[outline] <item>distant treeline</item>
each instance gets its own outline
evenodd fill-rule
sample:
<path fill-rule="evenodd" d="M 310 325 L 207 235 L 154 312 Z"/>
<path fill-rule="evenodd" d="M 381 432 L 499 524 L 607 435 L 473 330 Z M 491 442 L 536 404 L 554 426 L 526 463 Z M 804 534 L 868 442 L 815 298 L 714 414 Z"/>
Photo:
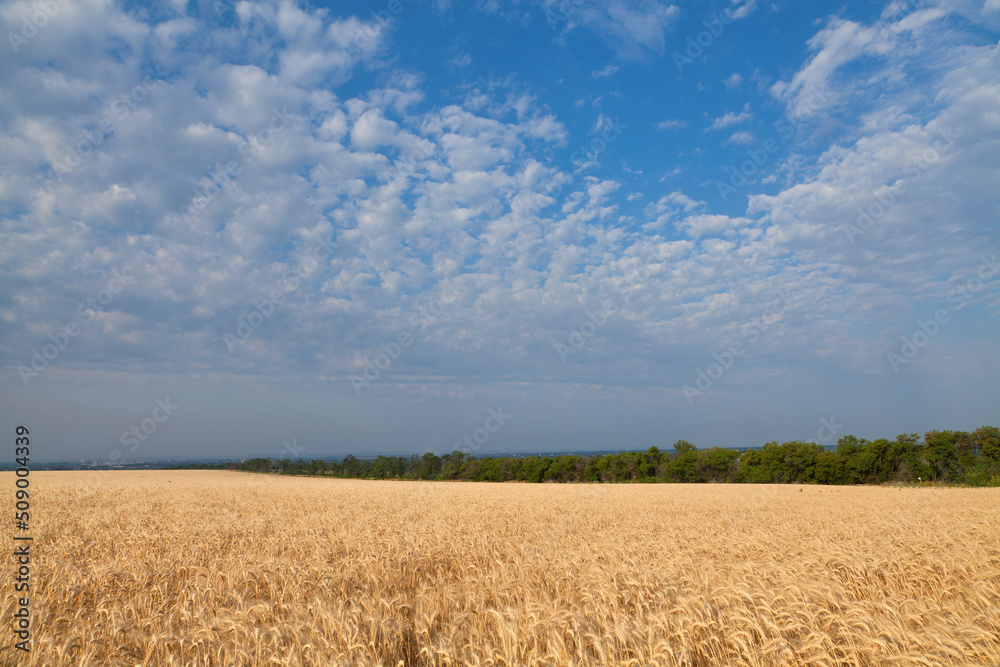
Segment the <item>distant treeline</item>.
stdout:
<path fill-rule="evenodd" d="M 717 447 L 700 450 L 685 440 L 678 441 L 669 452 L 652 447 L 642 452 L 624 452 L 586 457 L 580 455 L 504 457 L 476 457 L 458 450 L 442 456 L 431 453 L 409 456 L 379 456 L 373 459 L 360 459 L 350 455 L 338 462 L 256 458 L 227 465 L 229 469 L 253 472 L 372 479 L 441 480 L 550 482 L 813 483 L 834 485 L 927 482 L 981 486 L 1000 486 L 1000 428 L 984 426 L 971 433 L 959 431 L 929 431 L 921 438 L 916 434 L 903 434 L 894 438 L 869 441 L 851 436 L 841 438 L 833 452 L 820 445 L 800 441 L 772 442 L 759 449 L 740 450 Z"/>

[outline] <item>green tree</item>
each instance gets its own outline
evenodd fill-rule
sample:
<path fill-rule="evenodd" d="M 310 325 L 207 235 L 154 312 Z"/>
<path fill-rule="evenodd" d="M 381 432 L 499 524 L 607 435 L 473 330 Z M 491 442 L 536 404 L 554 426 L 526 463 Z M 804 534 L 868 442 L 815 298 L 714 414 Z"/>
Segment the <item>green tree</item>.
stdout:
<path fill-rule="evenodd" d="M 926 433 L 924 437 L 924 458 L 931 469 L 934 480 L 955 481 L 955 471 L 958 461 L 958 450 L 956 444 L 956 433 L 949 431 L 938 431 L 934 430 Z"/>
<path fill-rule="evenodd" d="M 899 481 L 915 482 L 920 478 L 930 480 L 931 472 L 922 459 L 922 448 L 919 442 L 919 436 L 915 433 L 898 435 L 895 441 L 890 444 L 887 453 L 887 457 L 894 469 L 894 480 Z"/>
<path fill-rule="evenodd" d="M 844 483 L 852 484 L 857 483 L 859 476 L 858 470 L 861 466 L 858 460 L 863 450 L 863 442 L 853 435 L 845 435 L 839 439 L 835 450 L 840 464 L 841 472 Z"/>
<path fill-rule="evenodd" d="M 419 479 L 429 480 L 434 479 L 440 472 L 442 468 L 442 458 L 431 452 L 425 452 L 420 459 L 420 467 L 418 473 Z"/>
<path fill-rule="evenodd" d="M 270 459 L 260 458 L 253 458 L 247 460 L 240 465 L 240 470 L 262 473 L 270 472 L 272 468 L 272 463 Z"/>
<path fill-rule="evenodd" d="M 684 440 L 678 440 L 673 447 L 676 453 L 665 465 L 665 476 L 670 481 L 685 483 L 705 482 L 705 480 L 700 471 L 700 459 L 698 450 L 693 444 Z"/>
<path fill-rule="evenodd" d="M 883 438 L 871 442 L 849 435 L 839 439 L 836 451 L 828 451 L 816 444 L 797 441 L 768 443 L 759 450 L 740 451 L 717 447 L 700 451 L 687 440 L 676 441 L 673 455 L 653 446 L 643 452 L 631 451 L 582 458 L 578 455 L 476 458 L 458 450 L 440 457 L 430 452 L 405 458 L 400 456 L 359 459 L 352 455 L 333 462 L 259 458 L 216 466 L 243 471 L 288 474 L 326 474 L 352 478 L 463 479 L 486 481 L 574 482 L 582 480 L 608 482 L 639 481 L 789 483 L 815 482 L 829 484 L 937 480 L 981 486 L 1000 484 L 1000 427 L 984 426 L 971 433 L 960 431 L 927 431 L 922 441 L 917 434 L 901 434 L 891 441 Z"/>
<path fill-rule="evenodd" d="M 777 448 L 777 442 L 766 443 L 763 448 L 756 450 L 751 449 L 743 452 L 738 460 L 737 473 L 737 478 L 740 482 L 760 484 L 774 481 L 770 462 L 773 457 L 769 448 Z"/>
<path fill-rule="evenodd" d="M 361 478 L 363 469 L 361 463 L 355 456 L 349 454 L 342 459 L 341 465 L 340 476 L 347 478 Z"/>
<path fill-rule="evenodd" d="M 974 447 L 978 450 L 978 454 L 984 462 L 991 477 L 998 474 L 998 470 L 1000 470 L 1000 428 L 991 426 L 984 426 L 977 429 L 971 435 L 971 439 Z"/>
<path fill-rule="evenodd" d="M 815 478 L 818 484 L 833 485 L 841 485 L 847 483 L 847 478 L 844 468 L 843 459 L 838 453 L 824 450 L 817 456 L 815 466 Z"/>
<path fill-rule="evenodd" d="M 603 479 L 607 466 L 603 463 L 606 457 L 602 456 L 593 456 L 587 458 L 585 467 L 584 476 L 587 481 L 594 482 L 606 481 Z"/>
<path fill-rule="evenodd" d="M 699 471 L 701 477 L 707 481 L 715 483 L 729 482 L 733 481 L 736 470 L 736 465 L 740 455 L 738 450 L 716 446 L 706 451 L 699 451 L 700 464 Z"/>
<path fill-rule="evenodd" d="M 442 462 L 440 476 L 441 479 L 450 480 L 458 479 L 466 462 L 466 453 L 456 450 L 441 457 Z"/>
<path fill-rule="evenodd" d="M 681 455 L 697 451 L 697 447 L 691 443 L 685 440 L 678 440 L 672 447 L 676 454 L 677 455 Z"/>
<path fill-rule="evenodd" d="M 393 457 L 383 456 L 379 455 L 368 467 L 367 472 L 367 477 L 375 479 L 389 479 L 402 477 L 405 473 L 406 465 L 406 459 L 397 456 Z"/>
<path fill-rule="evenodd" d="M 552 459 L 548 457 L 535 456 L 525 457 L 519 460 L 521 465 L 519 474 L 517 478 L 522 481 L 526 481 L 534 483 L 539 483 L 545 480 L 546 473 L 552 463 Z"/>
<path fill-rule="evenodd" d="M 419 477 L 421 466 L 421 457 L 413 453 L 408 459 L 404 471 L 404 477 L 407 479 L 419 479 Z"/>
<path fill-rule="evenodd" d="M 884 483 L 892 480 L 896 474 L 897 465 L 891 456 L 892 442 L 885 438 L 880 438 L 869 443 L 869 449 L 873 462 L 873 467 L 875 476 L 874 483 Z"/>
<path fill-rule="evenodd" d="M 502 460 L 494 457 L 488 457 L 480 460 L 479 470 L 477 480 L 482 481 L 491 481 L 495 482 L 506 481 L 509 477 L 505 473 L 502 467 Z"/>
<path fill-rule="evenodd" d="M 634 452 L 619 452 L 615 457 L 615 472 L 617 481 L 634 481 L 641 478 L 646 467 L 645 462 L 645 458 L 642 454 Z"/>
<path fill-rule="evenodd" d="M 649 479 L 654 479 L 658 477 L 660 468 L 665 458 L 665 453 L 660 451 L 657 446 L 652 446 L 646 450 L 645 457 L 645 468 L 642 472 L 642 477 Z"/>
<path fill-rule="evenodd" d="M 815 467 L 818 456 L 825 450 L 821 445 L 802 441 L 789 441 L 780 446 L 781 455 L 782 481 L 793 483 L 807 483 L 816 481 Z"/>
<path fill-rule="evenodd" d="M 554 458 L 547 469 L 544 476 L 545 481 L 566 482 L 578 481 L 582 478 L 584 465 L 584 461 L 580 456 L 574 455 L 565 455 Z"/>

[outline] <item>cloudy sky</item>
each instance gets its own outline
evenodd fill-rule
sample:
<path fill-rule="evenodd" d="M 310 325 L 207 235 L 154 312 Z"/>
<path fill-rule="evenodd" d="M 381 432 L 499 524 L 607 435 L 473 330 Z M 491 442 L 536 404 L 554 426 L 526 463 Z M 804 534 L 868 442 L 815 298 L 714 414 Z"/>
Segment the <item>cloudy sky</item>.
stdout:
<path fill-rule="evenodd" d="M 30 425 L 38 459 L 391 453 L 585 450 L 668 446 L 681 437 L 702 448 L 801 439 L 829 444 L 848 432 L 865 438 L 999 423 L 1000 320 L 1000 1 L 964 0 L 816 3 L 745 0 L 668 4 L 653 0 L 594 2 L 385 2 L 17 0 L 0 5 L 0 425 L 11 439 L 17 422 Z"/>

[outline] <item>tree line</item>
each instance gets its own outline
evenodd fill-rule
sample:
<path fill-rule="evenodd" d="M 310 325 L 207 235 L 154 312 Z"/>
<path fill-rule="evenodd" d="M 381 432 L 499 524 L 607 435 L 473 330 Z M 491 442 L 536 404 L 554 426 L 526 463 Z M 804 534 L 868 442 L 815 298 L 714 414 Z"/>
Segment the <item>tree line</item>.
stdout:
<path fill-rule="evenodd" d="M 979 486 L 1000 486 L 1000 428 L 985 426 L 970 433 L 961 431 L 929 431 L 921 438 L 915 433 L 870 441 L 850 435 L 840 438 L 834 451 L 820 445 L 803 441 L 771 442 L 758 449 L 736 449 L 717 447 L 699 449 L 684 439 L 674 443 L 672 450 L 650 449 L 589 456 L 571 454 L 552 456 L 473 456 L 460 450 L 441 456 L 429 452 L 419 456 L 382 456 L 362 460 L 350 454 L 339 461 L 254 458 L 227 466 L 231 469 L 252 472 L 371 479 L 566 482 L 782 483 L 809 483 L 835 485 L 927 482 Z"/>

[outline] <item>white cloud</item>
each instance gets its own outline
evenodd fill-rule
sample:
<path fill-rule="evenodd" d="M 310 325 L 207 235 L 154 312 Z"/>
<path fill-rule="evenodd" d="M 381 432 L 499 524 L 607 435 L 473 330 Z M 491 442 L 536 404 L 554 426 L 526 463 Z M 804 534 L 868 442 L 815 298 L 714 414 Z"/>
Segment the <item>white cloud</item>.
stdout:
<path fill-rule="evenodd" d="M 705 202 L 695 200 L 680 191 L 674 191 L 645 206 L 644 215 L 650 219 L 652 228 L 659 229 L 678 220 L 684 215 L 689 213 L 695 209 L 704 206 Z"/>
<path fill-rule="evenodd" d="M 751 119 L 752 115 L 749 110 L 749 102 L 740 113 L 728 112 L 721 117 L 713 119 L 712 123 L 708 129 L 713 130 L 724 129 L 747 121 Z"/>
<path fill-rule="evenodd" d="M 719 235 L 726 231 L 750 223 L 748 218 L 734 218 L 724 215 L 701 214 L 686 217 L 677 223 L 676 228 L 690 237 L 695 239 L 708 234 Z M 723 247 L 730 250 L 735 247 L 730 244 Z"/>
<path fill-rule="evenodd" d="M 808 45 L 815 55 L 788 81 L 780 81 L 772 85 L 771 93 L 786 104 L 791 116 L 800 117 L 811 115 L 821 108 L 830 104 L 830 90 L 835 72 L 844 65 L 864 55 L 891 55 L 900 32 L 912 32 L 918 27 L 942 17 L 944 13 L 938 10 L 918 10 L 894 23 L 889 22 L 868 26 L 842 18 L 832 18 L 823 29 L 809 40 Z"/>
<path fill-rule="evenodd" d="M 739 88 L 742 84 L 743 78 L 739 73 L 734 73 L 726 78 L 723 82 L 726 87 L 732 89 Z"/>
<path fill-rule="evenodd" d="M 771 90 L 776 97 L 786 102 L 794 115 L 798 116 L 812 111 L 800 103 L 799 98 L 804 94 L 822 90 L 826 87 L 828 79 L 839 66 L 857 57 L 876 36 L 876 32 L 851 21 L 835 19 L 822 31 L 810 40 L 809 45 L 816 54 L 804 68 L 794 75 L 790 82 L 776 82 Z"/>
<path fill-rule="evenodd" d="M 632 3 L 621 0 L 610 0 L 604 3 L 575 3 L 565 15 L 567 20 L 564 30 L 568 31 L 579 25 L 594 31 L 614 48 L 621 57 L 628 59 L 637 59 L 648 53 L 663 54 L 666 40 L 665 31 L 680 13 L 679 7 L 654 0 L 638 0 Z M 562 16 L 565 9 L 561 0 L 546 0 L 545 9 Z"/>
<path fill-rule="evenodd" d="M 730 143 L 738 145 L 747 145 L 755 141 L 753 136 L 750 132 L 742 131 L 733 134 L 727 139 L 727 143 Z"/>
<path fill-rule="evenodd" d="M 730 14 L 733 20 L 738 20 L 744 18 L 754 11 L 756 7 L 756 0 L 730 0 L 730 3 L 735 6 L 730 8 Z"/>
<path fill-rule="evenodd" d="M 656 124 L 656 128 L 660 130 L 673 130 L 680 129 L 686 126 L 686 123 L 684 121 L 676 119 L 669 119 L 667 120 L 661 121 Z"/>
<path fill-rule="evenodd" d="M 699 202 L 678 191 L 675 191 L 664 197 L 661 201 L 673 203 L 682 206 L 685 212 L 690 211 L 699 206 L 704 204 L 704 202 Z"/>
<path fill-rule="evenodd" d="M 364 112 L 354 123 L 350 133 L 352 146 L 365 151 L 369 151 L 379 147 L 390 146 L 394 144 L 398 128 L 397 124 L 384 118 L 379 110 L 372 109 Z"/>
<path fill-rule="evenodd" d="M 568 135 L 565 126 L 557 120 L 554 115 L 549 114 L 541 117 L 534 117 L 521 124 L 525 127 L 527 134 L 532 137 L 542 139 L 551 143 L 561 145 L 565 145 Z"/>
<path fill-rule="evenodd" d="M 822 247 L 843 270 L 879 283 L 886 283 L 888 273 L 906 276 L 907 292 L 914 298 L 944 301 L 948 291 L 935 276 L 970 272 L 970 246 L 996 247 L 995 215 L 1000 208 L 995 196 L 984 197 L 988 183 L 1000 177 L 1000 167 L 985 154 L 1000 147 L 998 140 L 984 137 L 1000 136 L 1000 117 L 993 110 L 1000 102 L 1000 79 L 996 49 L 985 46 L 931 84 L 944 108 L 924 122 L 916 122 L 896 108 L 890 113 L 894 121 L 865 123 L 866 134 L 848 148 L 830 148 L 819 160 L 817 174 L 775 195 L 751 197 L 749 213 L 764 214 L 769 223 L 764 244 Z M 961 202 L 962 215 L 956 218 L 955 202 Z M 900 299 L 894 307 L 902 311 L 906 302 Z"/>
<path fill-rule="evenodd" d="M 470 54 L 464 52 L 455 55 L 454 57 L 449 60 L 449 63 L 458 68 L 468 68 L 472 63 L 472 59 Z"/>
<path fill-rule="evenodd" d="M 600 70 L 596 70 L 591 74 L 595 78 L 603 78 L 608 77 L 616 73 L 620 68 L 618 65 L 609 64 L 604 68 Z"/>

